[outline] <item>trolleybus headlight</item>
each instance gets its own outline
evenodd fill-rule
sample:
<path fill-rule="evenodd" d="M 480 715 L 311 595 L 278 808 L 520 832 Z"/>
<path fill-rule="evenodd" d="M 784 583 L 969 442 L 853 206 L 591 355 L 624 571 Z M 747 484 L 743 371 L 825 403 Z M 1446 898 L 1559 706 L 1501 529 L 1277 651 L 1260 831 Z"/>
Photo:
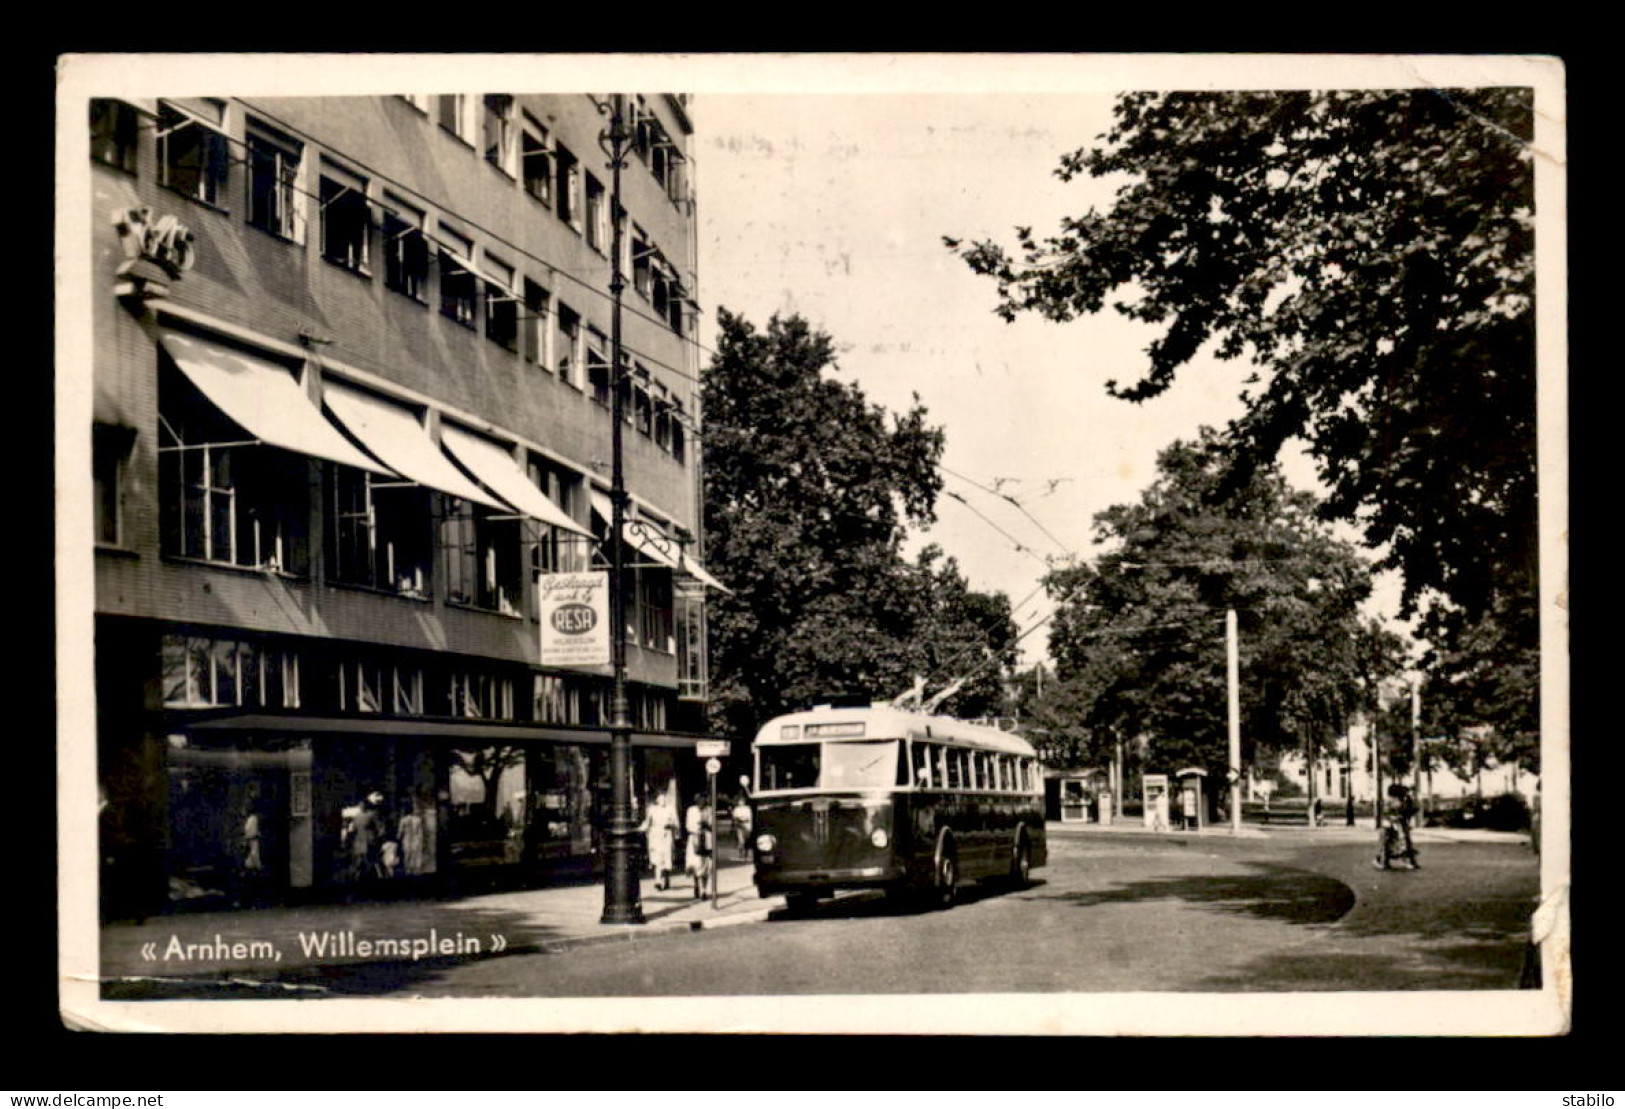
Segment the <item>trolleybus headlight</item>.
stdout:
<path fill-rule="evenodd" d="M 776 839 L 771 833 L 762 833 L 756 837 L 755 844 L 758 851 L 765 853 L 772 852 L 776 846 Z"/>
<path fill-rule="evenodd" d="M 871 834 L 870 838 L 871 842 L 875 848 L 880 849 L 887 847 L 889 840 L 889 836 L 885 829 L 881 828 L 876 828 Z"/>

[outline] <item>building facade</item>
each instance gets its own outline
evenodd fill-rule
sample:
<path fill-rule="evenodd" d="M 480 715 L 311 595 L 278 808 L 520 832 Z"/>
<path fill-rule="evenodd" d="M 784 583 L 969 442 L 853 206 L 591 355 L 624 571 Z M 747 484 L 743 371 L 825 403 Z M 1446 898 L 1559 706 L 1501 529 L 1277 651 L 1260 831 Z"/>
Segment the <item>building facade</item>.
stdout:
<path fill-rule="evenodd" d="M 501 877 L 526 883 L 597 866 L 609 799 L 609 668 L 542 666 L 539 584 L 547 575 L 603 571 L 622 542 L 635 797 L 696 787 L 692 746 L 705 721 L 704 570 L 699 533 L 697 281 L 688 102 L 682 95 L 624 97 L 631 136 L 617 205 L 600 137 L 608 125 L 600 97 L 406 94 L 400 96 L 93 100 L 90 110 L 94 307 L 95 674 L 104 915 L 336 894 L 364 884 L 374 895 Z M 609 535 L 613 389 L 622 390 L 628 525 Z M 611 367 L 611 270 L 617 228 L 625 278 L 621 366 Z"/>

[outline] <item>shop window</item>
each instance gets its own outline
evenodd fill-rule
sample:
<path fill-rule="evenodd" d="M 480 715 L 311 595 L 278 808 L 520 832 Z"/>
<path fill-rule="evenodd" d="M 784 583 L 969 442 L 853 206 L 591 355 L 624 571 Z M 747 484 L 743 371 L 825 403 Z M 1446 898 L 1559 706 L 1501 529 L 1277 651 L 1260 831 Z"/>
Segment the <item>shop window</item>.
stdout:
<path fill-rule="evenodd" d="M 371 213 L 367 197 L 367 183 L 365 179 L 324 161 L 319 190 L 321 218 L 321 241 L 323 258 L 353 272 L 369 274 Z"/>
<path fill-rule="evenodd" d="M 308 570 L 308 458 L 254 442 L 215 410 L 174 370 L 161 374 L 159 466 L 162 551 L 168 555 L 300 575 Z"/>
<path fill-rule="evenodd" d="M 299 660 L 296 653 L 250 641 L 222 640 L 196 636 L 166 635 L 161 640 L 161 664 L 163 699 L 166 707 L 187 708 L 231 706 L 274 708 L 300 708 L 299 681 Z"/>
<path fill-rule="evenodd" d="M 385 262 L 385 287 L 421 302 L 426 302 L 429 265 L 429 247 L 424 231 L 424 213 L 402 203 L 392 195 L 386 194 L 386 204 L 382 224 L 382 246 Z"/>
<path fill-rule="evenodd" d="M 485 306 L 485 336 L 508 351 L 517 351 L 519 343 L 519 302 L 514 291 L 515 275 L 514 268 L 486 254 L 484 264 L 486 279 L 483 283 Z"/>
<path fill-rule="evenodd" d="M 590 246 L 601 253 L 607 253 L 610 245 L 609 240 L 610 232 L 608 214 L 608 206 L 604 186 L 589 172 L 585 177 L 585 220 L 587 241 Z"/>
<path fill-rule="evenodd" d="M 450 858 L 454 867 L 488 871 L 491 866 L 513 866 L 523 861 L 530 836 L 526 757 L 523 749 L 514 745 L 477 748 L 460 748 L 452 750 L 448 784 L 450 814 L 448 833 Z"/>
<path fill-rule="evenodd" d="M 439 242 L 438 261 L 440 285 L 440 308 L 443 315 L 471 329 L 476 326 L 477 308 L 477 280 L 471 268 L 473 243 L 442 225 L 438 231 Z"/>
<path fill-rule="evenodd" d="M 474 118 L 475 104 L 472 97 L 464 94 L 449 94 L 437 96 L 436 117 L 441 127 L 448 131 L 464 142 L 472 146 L 474 141 Z"/>
<path fill-rule="evenodd" d="M 224 117 L 224 102 L 209 100 L 186 101 L 186 110 L 169 101 L 160 104 L 157 139 L 160 180 L 163 185 L 192 198 L 211 205 L 219 205 L 223 193 L 230 161 L 226 137 L 221 129 Z"/>
<path fill-rule="evenodd" d="M 125 467 L 133 437 L 131 429 L 98 424 L 93 427 L 92 461 L 93 495 L 95 542 L 102 545 L 117 546 L 123 542 L 123 507 L 122 502 Z"/>
<path fill-rule="evenodd" d="M 432 572 L 429 493 L 420 486 L 385 481 L 367 472 L 335 464 L 329 468 L 326 532 L 328 538 L 327 575 L 332 582 L 369 587 L 419 598 L 428 596 Z"/>
<path fill-rule="evenodd" d="M 521 584 L 521 557 L 519 521 L 512 519 L 493 519 L 491 510 L 464 502 L 441 523 L 441 542 L 446 555 L 448 599 L 454 603 L 516 616 L 520 614 Z"/>
<path fill-rule="evenodd" d="M 550 205 L 552 201 L 555 168 L 549 141 L 549 130 L 528 113 L 524 113 L 522 118 L 521 139 L 521 166 L 525 190 L 534 198 L 544 204 Z"/>
<path fill-rule="evenodd" d="M 609 362 L 606 353 L 606 339 L 602 334 L 594 329 L 589 329 L 586 344 L 586 367 L 588 384 L 593 401 L 607 408 L 611 402 Z"/>
<path fill-rule="evenodd" d="M 289 136 L 251 119 L 246 130 L 248 193 L 248 222 L 253 226 L 294 242 L 303 242 L 304 217 L 302 187 L 303 145 Z"/>
<path fill-rule="evenodd" d="M 90 147 L 92 159 L 132 174 L 137 170 L 138 113 L 130 103 L 115 99 L 93 98 L 89 103 Z"/>
<path fill-rule="evenodd" d="M 561 380 L 577 388 L 581 388 L 581 377 L 584 337 L 579 315 L 567 306 L 560 304 L 556 313 L 557 334 L 554 349 L 557 362 L 557 371 Z"/>
<path fill-rule="evenodd" d="M 556 199 L 555 210 L 560 220 L 580 231 L 582 225 L 581 170 L 577 159 L 564 145 L 558 144 L 555 148 L 554 157 L 556 185 Z"/>
<path fill-rule="evenodd" d="M 514 97 L 507 94 L 486 94 L 483 99 L 482 143 L 485 160 L 511 178 L 516 176 L 517 147 L 515 141 L 516 135 L 514 123 Z"/>
<path fill-rule="evenodd" d="M 523 310 L 520 321 L 520 328 L 523 338 L 523 356 L 527 362 L 545 369 L 551 368 L 551 341 L 550 294 L 541 286 L 526 277 L 523 282 Z"/>

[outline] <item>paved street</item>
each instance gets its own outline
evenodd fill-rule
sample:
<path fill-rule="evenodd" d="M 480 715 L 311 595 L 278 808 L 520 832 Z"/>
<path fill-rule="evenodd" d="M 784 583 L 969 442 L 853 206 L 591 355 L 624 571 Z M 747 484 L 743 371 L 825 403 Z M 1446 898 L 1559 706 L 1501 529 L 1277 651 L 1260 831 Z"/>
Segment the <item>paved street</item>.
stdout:
<path fill-rule="evenodd" d="M 1423 870 L 1382 872 L 1372 868 L 1370 834 L 1328 829 L 1277 831 L 1266 838 L 1061 832 L 1052 836 L 1051 861 L 1025 890 L 967 887 L 962 904 L 948 912 L 899 911 L 875 895 L 847 895 L 798 920 L 776 910 L 763 922 L 713 930 L 648 935 L 634 941 L 465 960 L 328 967 L 296 978 L 329 995 L 567 997 L 880 993 L 1414 990 L 1506 989 L 1518 986 L 1537 877 L 1536 857 L 1523 842 L 1457 842 L 1421 837 Z"/>

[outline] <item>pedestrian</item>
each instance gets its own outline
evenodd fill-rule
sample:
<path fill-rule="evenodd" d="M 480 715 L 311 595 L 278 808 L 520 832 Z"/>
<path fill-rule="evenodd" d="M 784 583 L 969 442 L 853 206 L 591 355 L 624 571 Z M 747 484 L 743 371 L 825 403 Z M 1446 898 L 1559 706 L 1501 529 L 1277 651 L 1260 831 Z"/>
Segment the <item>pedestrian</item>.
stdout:
<path fill-rule="evenodd" d="M 1310 807 L 1310 827 L 1321 827 L 1322 819 L 1322 802 L 1320 796 L 1313 797 Z"/>
<path fill-rule="evenodd" d="M 347 841 L 348 855 L 348 875 L 350 882 L 358 884 L 365 883 L 376 877 L 381 831 L 379 809 L 384 797 L 380 792 L 372 791 L 361 803 L 344 811 L 349 818 L 341 839 Z"/>
<path fill-rule="evenodd" d="M 710 877 L 713 851 L 712 825 L 705 807 L 696 799 L 687 809 L 685 820 L 685 828 L 687 835 L 685 869 L 694 881 L 694 898 L 703 898 Z"/>
<path fill-rule="evenodd" d="M 1396 859 L 1403 859 L 1407 869 L 1418 869 L 1417 855 L 1411 835 L 1411 824 L 1416 812 L 1415 802 L 1408 788 L 1400 783 L 1393 783 L 1387 792 L 1393 802 L 1384 817 L 1380 837 L 1380 851 L 1373 863 L 1380 869 L 1388 870 Z"/>
<path fill-rule="evenodd" d="M 398 836 L 402 860 L 403 873 L 408 877 L 415 877 L 424 874 L 425 827 L 423 817 L 418 813 L 416 800 L 408 800 L 406 814 L 402 817 L 398 830 Z"/>
<path fill-rule="evenodd" d="M 741 859 L 748 857 L 750 839 L 752 828 L 752 814 L 747 795 L 741 794 L 732 810 L 732 817 L 738 854 Z"/>
<path fill-rule="evenodd" d="M 237 848 L 238 878 L 240 896 L 252 900 L 257 900 L 261 893 L 265 876 L 262 842 L 261 820 L 255 797 L 251 795 L 245 804 L 243 821 L 239 829 L 239 842 Z"/>
<path fill-rule="evenodd" d="M 645 835 L 649 862 L 654 874 L 657 890 L 663 891 L 669 888 L 671 874 L 675 867 L 676 844 L 679 826 L 676 808 L 668 791 L 662 790 L 654 795 L 647 806 L 640 829 Z"/>

